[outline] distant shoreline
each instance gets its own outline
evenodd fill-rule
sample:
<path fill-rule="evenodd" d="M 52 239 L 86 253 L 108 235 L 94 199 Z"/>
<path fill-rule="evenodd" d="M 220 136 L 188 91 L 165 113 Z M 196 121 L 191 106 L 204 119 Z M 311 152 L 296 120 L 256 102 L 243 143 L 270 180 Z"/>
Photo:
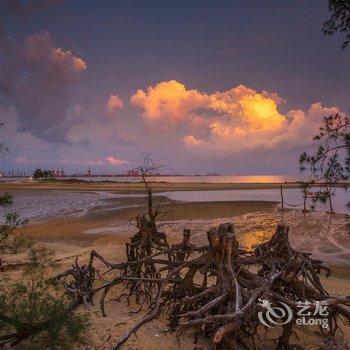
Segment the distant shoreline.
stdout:
<path fill-rule="evenodd" d="M 98 191 L 129 192 L 140 192 L 144 191 L 144 185 L 140 182 L 119 182 L 105 181 L 99 182 L 95 181 L 73 180 L 51 180 L 49 181 L 38 181 L 8 182 L 0 183 L 0 190 L 4 191 L 9 190 L 19 190 L 23 189 L 42 190 L 59 190 L 82 191 Z M 279 189 L 282 184 L 284 189 L 300 188 L 300 184 L 296 182 L 268 183 L 216 183 L 194 182 L 181 183 L 163 182 L 151 182 L 152 187 L 154 192 L 183 191 L 199 191 L 222 190 L 246 190 L 269 189 Z M 350 188 L 350 183 L 339 184 L 339 187 L 344 185 L 348 188 Z M 323 184 L 314 184 L 313 187 L 317 187 Z"/>

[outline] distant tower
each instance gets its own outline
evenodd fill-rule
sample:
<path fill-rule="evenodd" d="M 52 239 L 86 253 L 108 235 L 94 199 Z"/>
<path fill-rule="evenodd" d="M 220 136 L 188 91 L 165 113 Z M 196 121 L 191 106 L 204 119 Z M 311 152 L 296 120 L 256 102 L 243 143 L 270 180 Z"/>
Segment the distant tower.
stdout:
<path fill-rule="evenodd" d="M 64 167 L 61 167 L 61 171 L 60 176 L 62 177 L 66 176 L 65 175 L 63 168 Z"/>
<path fill-rule="evenodd" d="M 91 176 L 91 166 L 89 165 L 88 171 L 87 175 L 90 176 Z"/>

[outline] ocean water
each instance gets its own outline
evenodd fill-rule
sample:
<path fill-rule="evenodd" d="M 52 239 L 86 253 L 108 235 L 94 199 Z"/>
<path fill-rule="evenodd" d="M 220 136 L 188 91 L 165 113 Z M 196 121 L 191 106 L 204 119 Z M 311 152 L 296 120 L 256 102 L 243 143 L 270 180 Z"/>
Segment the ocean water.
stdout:
<path fill-rule="evenodd" d="M 298 178 L 294 176 L 280 175 L 242 175 L 238 176 L 234 175 L 226 176 L 207 176 L 199 175 L 197 176 L 161 176 L 149 177 L 150 181 L 155 182 L 185 183 L 189 182 L 200 183 L 276 183 L 293 182 L 298 181 Z M 90 181 L 106 181 L 129 182 L 137 182 L 141 181 L 140 177 L 124 176 L 126 177 L 82 177 L 78 179 Z"/>
<path fill-rule="evenodd" d="M 276 183 L 293 182 L 298 181 L 297 177 L 284 175 L 245 175 L 237 176 L 233 175 L 229 176 L 206 176 L 201 175 L 197 176 L 163 176 L 149 177 L 150 181 L 155 182 L 185 183 L 189 182 L 202 183 Z M 141 180 L 140 177 L 131 177 L 83 177 L 78 179 L 90 181 L 107 181 L 130 182 L 138 182 Z"/>
<path fill-rule="evenodd" d="M 182 183 L 192 182 L 199 183 L 274 183 L 295 182 L 301 179 L 296 176 L 280 175 L 241 175 L 219 176 L 207 176 L 200 175 L 196 176 L 157 176 L 149 178 L 151 182 L 159 182 Z M 140 177 L 126 176 L 86 176 L 82 177 L 70 177 L 58 178 L 61 179 L 74 179 L 94 182 L 99 181 L 131 182 L 139 182 L 141 181 Z M 22 178 L 1 177 L 0 181 L 21 181 L 24 179 Z"/>

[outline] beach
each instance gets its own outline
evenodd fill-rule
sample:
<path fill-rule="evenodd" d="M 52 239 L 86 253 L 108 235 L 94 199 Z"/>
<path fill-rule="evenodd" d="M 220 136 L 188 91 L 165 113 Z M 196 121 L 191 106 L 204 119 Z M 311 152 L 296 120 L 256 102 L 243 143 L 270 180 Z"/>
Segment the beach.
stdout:
<path fill-rule="evenodd" d="M 146 211 L 146 199 L 141 192 L 141 184 L 43 184 L 13 183 L 0 185 L 2 191 L 7 191 L 13 195 L 15 204 L 18 197 L 24 202 L 26 208 L 47 198 L 48 202 L 44 202 L 42 208 L 59 205 L 55 210 L 55 215 L 51 216 L 41 209 L 37 212 L 29 211 L 33 216 L 29 224 L 19 231 L 34 238 L 37 244 L 43 245 L 55 251 L 55 258 L 60 264 L 59 271 L 67 270 L 77 256 L 81 263 L 87 262 L 91 251 L 95 250 L 112 261 L 118 262 L 125 260 L 125 244 L 136 231 L 133 219 L 139 214 Z M 226 222 L 234 222 L 236 235 L 241 248 L 249 250 L 270 238 L 279 222 L 290 226 L 290 240 L 294 248 L 311 252 L 314 258 L 322 260 L 333 269 L 333 275 L 329 278 L 322 277 L 322 281 L 333 296 L 350 295 L 350 244 L 346 216 L 341 214 L 330 215 L 324 212 L 311 212 L 303 214 L 300 210 L 280 210 L 277 201 L 177 201 L 164 194 L 155 195 L 155 203 L 161 203 L 162 216 L 161 231 L 166 232 L 170 244 L 181 242 L 183 228 L 190 228 L 192 232 L 191 241 L 197 244 L 206 244 L 206 231 L 211 227 Z M 106 301 L 107 317 L 102 317 L 98 304 L 99 294 L 95 296 L 96 302 L 87 309 L 80 307 L 79 312 L 89 315 L 90 326 L 84 341 L 79 345 L 81 349 L 110 349 L 121 334 L 129 328 L 140 318 L 142 314 L 129 314 L 130 309 L 124 301 L 116 302 L 113 292 Z M 169 333 L 166 321 L 161 317 L 141 328 L 137 335 L 131 337 L 125 348 L 130 349 L 193 349 L 193 339 L 190 332 L 177 341 L 176 334 Z M 192 186 L 206 190 L 219 187 L 232 188 L 232 184 L 170 184 L 180 191 L 193 190 Z M 6 254 L 1 257 L 10 264 L 20 264 L 26 261 L 25 252 L 17 254 Z M 169 184 L 152 184 L 160 192 L 169 191 Z M 349 343 L 349 335 L 346 331 L 344 340 L 340 340 L 344 349 Z M 212 349 L 207 341 L 200 340 L 199 348 Z M 72 202 L 63 210 L 59 209 L 65 199 Z M 303 344 L 316 345 L 303 336 Z M 105 277 L 99 275 L 97 283 L 103 283 Z M 268 183 L 267 188 L 280 185 Z M 248 184 L 251 187 L 267 185 Z M 126 191 L 127 185 L 133 189 Z M 74 211 L 69 206 L 80 209 Z"/>

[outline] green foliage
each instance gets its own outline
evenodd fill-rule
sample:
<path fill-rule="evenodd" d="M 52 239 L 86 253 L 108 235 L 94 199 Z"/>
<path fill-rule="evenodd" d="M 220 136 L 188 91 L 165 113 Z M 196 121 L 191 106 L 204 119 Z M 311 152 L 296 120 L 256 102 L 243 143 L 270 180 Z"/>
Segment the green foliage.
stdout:
<path fill-rule="evenodd" d="M 18 235 L 14 234 L 15 229 L 22 226 L 26 225 L 29 220 L 20 218 L 17 213 L 7 212 L 0 225 L 0 250 L 9 250 L 12 252 L 16 253 L 23 248 L 29 248 L 32 244 L 32 239 L 23 235 Z M 13 204 L 12 196 L 6 193 L 0 197 L 0 206 L 5 207 L 9 207 Z"/>
<path fill-rule="evenodd" d="M 12 197 L 10 194 L 6 193 L 5 193 L 1 196 L 0 197 L 0 206 L 2 207 L 11 206 L 13 204 Z"/>
<path fill-rule="evenodd" d="M 76 315 L 72 312 L 76 305 L 72 306 L 68 300 L 61 294 L 46 276 L 48 268 L 56 267 L 53 257 L 52 251 L 42 247 L 32 248 L 28 252 L 29 264 L 25 267 L 21 280 L 16 282 L 11 282 L 3 280 L 0 289 L 6 292 L 0 294 L 0 348 L 6 341 L 1 342 L 1 337 L 9 337 L 9 342 L 15 343 L 23 341 L 20 347 L 34 349 L 31 344 L 38 344 L 40 349 L 47 348 L 53 349 L 62 348 L 70 348 L 73 343 L 78 340 L 87 325 L 87 320 L 83 317 Z"/>
<path fill-rule="evenodd" d="M 53 177 L 52 171 L 48 170 L 43 170 L 39 168 L 37 168 L 34 173 L 33 176 L 34 179 L 42 179 L 46 180 L 54 178 Z"/>
<path fill-rule="evenodd" d="M 43 177 L 43 174 L 42 169 L 38 168 L 37 168 L 34 173 L 33 176 L 34 179 L 39 179 Z"/>
<path fill-rule="evenodd" d="M 313 179 L 308 181 L 300 181 L 298 182 L 300 186 L 303 196 L 303 212 L 305 212 L 308 210 L 307 207 L 307 201 L 310 196 L 309 192 L 311 187 L 314 183 Z M 310 209 L 312 210 L 315 208 L 311 205 L 310 204 Z"/>
<path fill-rule="evenodd" d="M 26 225 L 29 220 L 20 218 L 17 213 L 7 212 L 3 218 L 0 223 L 0 250 L 8 249 L 16 254 L 21 248 L 29 248 L 33 242 L 31 237 L 27 237 L 23 235 L 15 235 L 14 232 L 16 228 Z M 0 207 L 7 208 L 11 207 L 13 203 L 12 196 L 6 192 L 0 196 Z M 0 143 L 0 153 L 4 151 L 8 151 L 4 144 Z M 0 128 L 4 126 L 4 122 L 0 122 Z"/>

